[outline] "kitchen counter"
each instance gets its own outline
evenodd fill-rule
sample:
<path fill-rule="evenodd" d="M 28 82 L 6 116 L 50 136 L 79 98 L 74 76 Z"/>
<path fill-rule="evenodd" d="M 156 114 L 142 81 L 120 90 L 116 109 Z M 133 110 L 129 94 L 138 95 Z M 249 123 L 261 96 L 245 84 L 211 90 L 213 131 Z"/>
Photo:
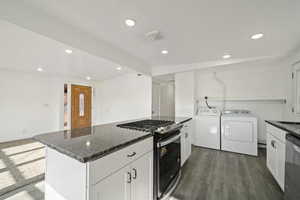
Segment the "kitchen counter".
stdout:
<path fill-rule="evenodd" d="M 272 121 L 266 120 L 266 122 L 276 127 L 286 131 L 295 136 L 295 137 L 299 137 L 300 139 L 300 122 L 294 122 L 278 121 Z"/>
<path fill-rule="evenodd" d="M 145 139 L 152 136 L 152 132 L 141 131 L 133 130 L 117 127 L 118 124 L 125 123 L 123 122 L 118 122 L 102 125 L 94 126 L 86 128 L 69 130 L 61 131 L 39 135 L 33 138 L 51 148 L 56 150 L 77 160 L 84 163 L 98 159 L 132 144 Z M 132 120 L 125 122 L 144 120 L 144 119 L 163 120 L 167 120 L 172 121 L 175 123 L 184 123 L 192 119 L 188 117 L 160 117 L 152 116 L 154 117 Z"/>

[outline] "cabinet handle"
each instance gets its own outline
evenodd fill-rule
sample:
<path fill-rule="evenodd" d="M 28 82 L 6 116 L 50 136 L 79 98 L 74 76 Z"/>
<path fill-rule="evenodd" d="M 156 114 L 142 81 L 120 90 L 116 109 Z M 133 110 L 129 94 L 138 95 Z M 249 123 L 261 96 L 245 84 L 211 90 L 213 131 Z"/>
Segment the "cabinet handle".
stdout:
<path fill-rule="evenodd" d="M 131 153 L 133 154 L 128 154 L 127 157 L 134 157 L 136 154 L 136 152 Z"/>
<path fill-rule="evenodd" d="M 135 179 L 137 178 L 137 171 L 134 167 L 132 170 L 133 171 L 133 175 L 132 178 Z"/>
<path fill-rule="evenodd" d="M 275 143 L 276 143 L 273 139 L 271 142 L 271 146 L 276 149 Z"/>
<path fill-rule="evenodd" d="M 185 133 L 185 138 L 188 138 L 188 133 Z"/>
<path fill-rule="evenodd" d="M 294 150 L 299 153 L 300 153 L 300 147 L 299 147 L 295 145 L 293 145 Z"/>
<path fill-rule="evenodd" d="M 132 176 L 130 172 L 127 172 L 127 183 L 131 183 L 132 181 Z"/>

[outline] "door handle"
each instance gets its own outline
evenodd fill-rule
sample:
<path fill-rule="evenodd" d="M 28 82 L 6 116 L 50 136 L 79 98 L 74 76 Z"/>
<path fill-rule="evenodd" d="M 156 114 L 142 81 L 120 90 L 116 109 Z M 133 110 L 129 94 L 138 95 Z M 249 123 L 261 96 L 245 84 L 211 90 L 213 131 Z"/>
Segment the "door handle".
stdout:
<path fill-rule="evenodd" d="M 131 183 L 132 181 L 132 176 L 130 172 L 127 172 L 127 183 Z"/>
<path fill-rule="evenodd" d="M 299 147 L 295 145 L 293 145 L 294 150 L 299 153 L 300 153 L 300 147 Z"/>
<path fill-rule="evenodd" d="M 188 138 L 188 133 L 185 133 L 185 138 Z"/>
<path fill-rule="evenodd" d="M 132 171 L 133 171 L 133 175 L 132 178 L 135 179 L 137 178 L 137 169 L 133 168 Z"/>
<path fill-rule="evenodd" d="M 136 152 L 134 152 L 132 153 L 127 155 L 127 157 L 134 157 L 136 154 Z"/>

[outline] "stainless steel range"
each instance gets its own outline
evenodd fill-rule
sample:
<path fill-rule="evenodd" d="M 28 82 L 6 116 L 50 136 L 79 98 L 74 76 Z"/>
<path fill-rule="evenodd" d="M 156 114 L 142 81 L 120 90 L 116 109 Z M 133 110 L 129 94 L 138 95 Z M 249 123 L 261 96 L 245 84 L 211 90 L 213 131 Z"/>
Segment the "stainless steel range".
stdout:
<path fill-rule="evenodd" d="M 154 198 L 155 200 L 159 199 L 160 200 L 168 197 L 170 193 L 174 190 L 180 178 L 181 170 L 181 155 L 180 150 L 181 148 L 180 131 L 183 125 L 181 124 L 177 124 L 171 121 L 157 120 L 144 120 L 140 121 L 117 125 L 120 127 L 144 131 L 149 131 L 153 132 L 154 136 Z"/>

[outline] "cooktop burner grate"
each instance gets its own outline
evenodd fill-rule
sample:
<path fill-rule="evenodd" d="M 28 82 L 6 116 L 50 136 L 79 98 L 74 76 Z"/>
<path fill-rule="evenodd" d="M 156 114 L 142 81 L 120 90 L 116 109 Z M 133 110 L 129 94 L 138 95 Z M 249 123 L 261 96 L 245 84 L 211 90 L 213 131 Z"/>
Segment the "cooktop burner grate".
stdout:
<path fill-rule="evenodd" d="M 161 127 L 165 127 L 169 125 L 174 124 L 174 122 L 173 121 L 159 120 L 143 120 L 139 121 L 122 124 L 117 125 L 118 127 L 131 129 L 145 131 L 152 131 L 156 130 L 156 129 Z"/>

